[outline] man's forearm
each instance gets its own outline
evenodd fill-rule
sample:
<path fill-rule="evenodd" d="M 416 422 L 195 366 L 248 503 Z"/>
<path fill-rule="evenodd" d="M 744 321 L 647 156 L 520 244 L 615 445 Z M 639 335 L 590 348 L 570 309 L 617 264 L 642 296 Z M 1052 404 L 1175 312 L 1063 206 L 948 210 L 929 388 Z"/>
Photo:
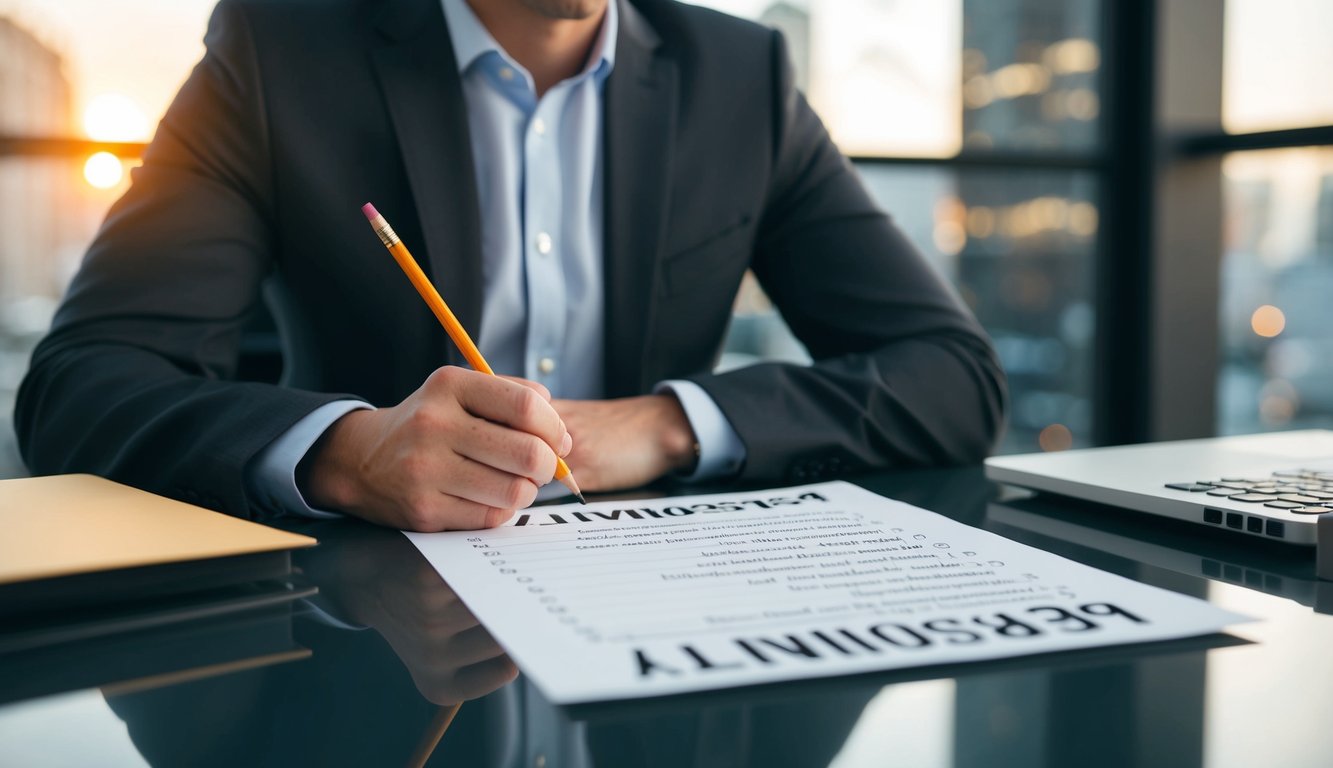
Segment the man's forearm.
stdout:
<path fill-rule="evenodd" d="M 1002 429 L 1006 399 L 1003 373 L 983 339 L 951 334 L 901 339 L 874 352 L 827 359 L 808 366 L 765 364 L 693 379 L 716 400 L 748 447 L 742 477 L 759 481 L 809 482 L 864 470 L 896 466 L 967 463 L 981 460 L 993 447 Z"/>
<path fill-rule="evenodd" d="M 39 346 L 16 403 L 15 422 L 21 451 L 30 470 L 39 474 L 89 472 L 154 492 L 243 517 L 262 517 L 262 511 L 251 505 L 244 474 L 247 464 L 266 445 L 297 421 L 327 402 L 346 396 L 305 392 L 265 384 L 222 381 L 186 373 L 159 354 L 123 344 L 89 341 L 78 343 L 59 328 Z"/>

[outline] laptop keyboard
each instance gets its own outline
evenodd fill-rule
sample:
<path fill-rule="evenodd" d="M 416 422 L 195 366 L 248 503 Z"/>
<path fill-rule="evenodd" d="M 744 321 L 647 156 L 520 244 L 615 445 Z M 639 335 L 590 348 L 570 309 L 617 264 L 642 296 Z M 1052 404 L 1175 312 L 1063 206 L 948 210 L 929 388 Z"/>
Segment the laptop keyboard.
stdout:
<path fill-rule="evenodd" d="M 1166 483 L 1167 488 L 1264 506 L 1304 515 L 1319 515 L 1333 512 L 1333 472 L 1326 470 L 1296 469 L 1273 472 L 1271 477 L 1264 479 L 1233 477 L 1192 482 Z"/>

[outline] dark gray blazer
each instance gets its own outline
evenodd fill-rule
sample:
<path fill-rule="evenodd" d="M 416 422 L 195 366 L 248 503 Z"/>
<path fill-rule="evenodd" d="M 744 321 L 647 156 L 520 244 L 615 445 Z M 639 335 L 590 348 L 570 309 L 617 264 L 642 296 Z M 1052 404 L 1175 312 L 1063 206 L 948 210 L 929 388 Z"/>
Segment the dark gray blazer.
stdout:
<path fill-rule="evenodd" d="M 481 299 L 480 217 L 461 86 L 439 0 L 222 0 L 209 26 L 206 54 L 170 107 L 128 191 L 112 208 L 21 387 L 15 419 L 23 456 L 34 473 L 89 472 L 242 516 L 262 514 L 247 496 L 243 471 L 258 451 L 317 406 L 348 395 L 394 405 L 442 363 L 462 360 L 358 212 L 368 199 L 389 215 L 466 327 L 477 334 Z M 800 482 L 893 465 L 977 461 L 991 448 L 1003 421 L 1004 379 L 984 332 L 870 198 L 794 85 L 782 38 L 770 29 L 698 8 L 659 0 L 620 0 L 622 29 L 605 96 L 605 393 L 611 397 L 639 394 L 665 378 L 692 378 L 714 398 L 746 445 L 745 481 Z M 711 375 L 739 282 L 748 267 L 817 362 L 810 367 L 768 363 L 721 375 Z M 234 381 L 240 331 L 270 277 L 276 282 L 290 387 Z"/>

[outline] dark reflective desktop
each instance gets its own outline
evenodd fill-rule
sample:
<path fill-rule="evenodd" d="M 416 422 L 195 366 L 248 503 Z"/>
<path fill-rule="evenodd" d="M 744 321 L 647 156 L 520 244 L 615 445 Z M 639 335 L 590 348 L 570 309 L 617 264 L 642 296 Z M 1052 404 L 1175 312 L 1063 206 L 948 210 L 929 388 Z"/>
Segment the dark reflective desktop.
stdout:
<path fill-rule="evenodd" d="M 874 491 L 1108 571 L 1198 597 L 1260 619 L 1225 636 L 747 688 L 650 700 L 565 708 L 548 704 L 407 540 L 397 533 L 347 520 L 299 524 L 322 544 L 294 555 L 304 583 L 319 587 L 319 595 L 282 605 L 145 631 L 79 648 L 76 658 L 53 647 L 35 663 L 0 667 L 0 764 L 300 765 L 607 766 L 798 766 L 925 765 L 952 766 L 1322 766 L 1333 764 L 1333 653 L 1333 583 L 1316 581 L 1310 551 L 1229 538 L 1222 532 L 997 489 L 975 468 L 888 473 L 856 481 Z M 52 674 L 63 665 L 79 667 L 80 675 Z"/>

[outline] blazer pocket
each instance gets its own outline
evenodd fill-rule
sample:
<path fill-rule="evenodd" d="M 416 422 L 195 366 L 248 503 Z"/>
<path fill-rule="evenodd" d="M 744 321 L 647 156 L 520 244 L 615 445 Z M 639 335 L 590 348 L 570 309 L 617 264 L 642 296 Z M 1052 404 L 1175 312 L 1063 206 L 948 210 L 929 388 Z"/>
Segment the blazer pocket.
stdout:
<path fill-rule="evenodd" d="M 677 251 L 666 257 L 664 265 L 665 285 L 665 295 L 671 296 L 696 288 L 701 284 L 709 282 L 712 277 L 730 279 L 734 273 L 744 272 L 732 269 L 735 258 L 726 258 L 727 251 L 737 251 L 745 241 L 749 233 L 750 216 L 744 215 L 712 235 L 686 248 Z M 748 254 L 742 254 L 746 263 L 748 263 Z"/>

